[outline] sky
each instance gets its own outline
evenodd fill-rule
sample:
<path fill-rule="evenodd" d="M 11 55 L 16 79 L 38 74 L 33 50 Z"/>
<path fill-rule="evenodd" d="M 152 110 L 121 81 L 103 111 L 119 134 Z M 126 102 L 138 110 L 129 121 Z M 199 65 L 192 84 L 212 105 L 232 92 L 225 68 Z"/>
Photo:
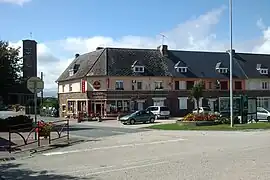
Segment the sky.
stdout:
<path fill-rule="evenodd" d="M 169 49 L 211 51 L 225 51 L 229 49 L 229 0 L 192 0 L 186 1 L 180 0 L 172 0 L 168 1 L 160 0 L 102 0 L 0 0 L 0 18 L 2 26 L 0 29 L 0 40 L 9 41 L 11 46 L 16 47 L 22 46 L 22 39 L 35 39 L 38 43 L 38 72 L 44 72 L 45 89 L 43 93 L 47 96 L 56 96 L 57 90 L 57 85 L 55 81 L 74 58 L 75 53 L 81 54 L 95 50 L 97 46 L 108 47 L 141 48 L 155 48 L 162 43 L 162 38 L 161 34 L 165 35 L 164 43 L 167 44 Z M 233 48 L 238 52 L 263 53 L 270 53 L 270 25 L 269 12 L 270 0 L 233 0 Z"/>

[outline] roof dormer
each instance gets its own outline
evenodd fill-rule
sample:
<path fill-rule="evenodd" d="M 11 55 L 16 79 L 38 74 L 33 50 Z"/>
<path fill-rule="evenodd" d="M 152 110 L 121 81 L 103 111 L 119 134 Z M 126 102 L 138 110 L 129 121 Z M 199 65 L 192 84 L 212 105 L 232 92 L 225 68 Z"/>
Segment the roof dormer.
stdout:
<path fill-rule="evenodd" d="M 228 68 L 224 66 L 221 62 L 218 62 L 216 65 L 215 69 L 217 69 L 215 70 L 222 74 L 227 74 L 228 72 Z"/>
<path fill-rule="evenodd" d="M 133 72 L 138 73 L 144 73 L 144 71 L 145 67 L 140 63 L 137 61 L 136 61 L 132 64 L 131 68 L 133 69 Z"/>
<path fill-rule="evenodd" d="M 174 68 L 175 68 L 177 72 L 184 73 L 186 73 L 188 71 L 188 67 L 187 67 L 186 63 L 182 62 L 183 61 L 179 61 L 175 64 Z"/>
<path fill-rule="evenodd" d="M 265 66 L 261 64 L 257 64 L 256 69 L 256 70 L 260 72 L 261 75 L 268 75 L 268 67 Z"/>

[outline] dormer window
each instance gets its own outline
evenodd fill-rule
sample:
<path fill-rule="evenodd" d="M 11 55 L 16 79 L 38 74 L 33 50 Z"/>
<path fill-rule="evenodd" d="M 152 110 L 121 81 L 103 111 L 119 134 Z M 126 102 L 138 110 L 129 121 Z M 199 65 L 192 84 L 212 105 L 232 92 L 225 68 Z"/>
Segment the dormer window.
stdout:
<path fill-rule="evenodd" d="M 187 67 L 176 67 L 177 72 L 184 73 L 186 73 L 188 69 Z"/>
<path fill-rule="evenodd" d="M 144 71 L 144 66 L 134 66 L 134 72 L 143 73 Z"/>
<path fill-rule="evenodd" d="M 219 68 L 217 69 L 219 73 L 223 74 L 227 74 L 228 72 L 228 68 Z"/>
<path fill-rule="evenodd" d="M 74 74 L 74 69 L 70 69 L 69 72 L 69 76 L 73 76 Z"/>
<path fill-rule="evenodd" d="M 260 69 L 260 74 L 264 75 L 268 75 L 268 69 Z"/>
<path fill-rule="evenodd" d="M 256 69 L 257 70 L 259 71 L 261 75 L 268 75 L 268 67 L 265 66 L 261 64 L 257 64 Z"/>

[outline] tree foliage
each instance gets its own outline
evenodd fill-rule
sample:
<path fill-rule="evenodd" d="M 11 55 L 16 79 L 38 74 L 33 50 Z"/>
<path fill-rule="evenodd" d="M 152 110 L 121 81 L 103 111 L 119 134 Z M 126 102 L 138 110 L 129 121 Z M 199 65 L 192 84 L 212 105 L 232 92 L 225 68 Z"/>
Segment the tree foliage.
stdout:
<path fill-rule="evenodd" d="M 199 102 L 201 97 L 203 97 L 204 82 L 203 81 L 199 81 L 199 82 L 195 84 L 191 90 L 191 95 L 193 99 L 194 97 L 197 107 L 197 113 L 199 113 Z"/>
<path fill-rule="evenodd" d="M 14 48 L 10 46 L 8 42 L 0 40 L 0 86 L 1 84 L 0 92 L 0 96 L 1 96 L 5 99 L 8 93 L 14 85 L 18 84 L 21 82 L 22 62 L 22 58 L 19 56 L 20 48 Z"/>

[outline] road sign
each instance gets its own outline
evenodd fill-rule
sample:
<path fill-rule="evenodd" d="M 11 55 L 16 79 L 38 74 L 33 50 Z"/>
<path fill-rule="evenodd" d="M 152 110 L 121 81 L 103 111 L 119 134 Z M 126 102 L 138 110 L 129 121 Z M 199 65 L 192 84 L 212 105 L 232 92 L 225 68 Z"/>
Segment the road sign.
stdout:
<path fill-rule="evenodd" d="M 37 93 L 41 92 L 44 88 L 44 82 L 38 77 L 32 77 L 28 79 L 27 82 L 27 87 L 29 90 L 30 91 L 33 93 Z"/>

